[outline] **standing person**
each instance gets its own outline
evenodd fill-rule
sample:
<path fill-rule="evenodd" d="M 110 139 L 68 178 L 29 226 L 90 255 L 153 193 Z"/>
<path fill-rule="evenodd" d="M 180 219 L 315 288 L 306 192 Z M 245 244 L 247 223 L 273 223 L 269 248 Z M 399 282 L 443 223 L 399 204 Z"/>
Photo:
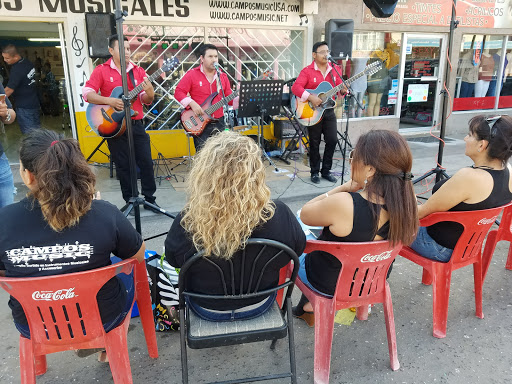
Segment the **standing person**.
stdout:
<path fill-rule="evenodd" d="M 194 113 L 198 116 L 205 114 L 201 105 L 208 97 L 214 93 L 219 93 L 212 101 L 213 104 L 221 100 L 223 96 L 229 96 L 232 92 L 229 80 L 227 76 L 224 72 L 220 72 L 220 80 L 215 65 L 219 61 L 217 47 L 212 44 L 204 44 L 200 49 L 200 65 L 188 71 L 178 84 L 176 88 L 174 96 L 177 101 L 185 107 L 190 107 Z M 223 114 L 223 108 L 221 107 L 215 111 L 210 115 L 216 120 L 209 123 L 201 134 L 193 137 L 196 153 L 202 147 L 207 139 L 212 135 L 224 129 L 225 125 Z M 236 99 L 229 103 L 231 106 Z"/>
<path fill-rule="evenodd" d="M 156 185 L 154 177 L 149 135 L 145 131 L 143 121 L 143 110 L 142 103 L 147 105 L 151 104 L 154 98 L 154 89 L 147 77 L 145 70 L 130 61 L 131 49 L 125 38 L 125 54 L 128 78 L 128 88 L 132 89 L 143 82 L 143 89 L 139 94 L 131 107 L 138 112 L 137 116 L 132 117 L 132 129 L 136 163 L 140 170 L 141 188 L 146 201 L 157 206 L 155 197 Z M 122 86 L 120 58 L 118 35 L 109 36 L 109 52 L 112 57 L 106 62 L 96 67 L 83 88 L 82 94 L 85 101 L 95 104 L 106 104 L 119 111 L 124 109 L 123 101 L 118 98 L 109 97 L 115 87 Z M 112 139 L 107 139 L 108 146 L 113 160 L 115 164 L 120 183 L 123 198 L 127 203 L 132 195 L 131 186 L 129 152 L 127 131 L 122 135 Z M 144 204 L 144 208 L 155 212 L 159 211 Z M 132 72 L 136 84 L 132 84 L 130 72 Z"/>
<path fill-rule="evenodd" d="M 35 78 L 35 70 L 33 64 L 27 59 L 21 57 L 14 45 L 10 44 L 3 49 L 2 54 L 4 61 L 11 66 L 9 80 L 5 88 L 5 93 L 9 98 L 12 94 L 15 100 L 17 117 L 21 132 L 27 135 L 32 129 L 41 129 L 40 114 L 40 105 L 37 93 Z"/>
<path fill-rule="evenodd" d="M 10 204 L 13 202 L 14 188 L 12 172 L 8 160 L 0 142 L 0 208 Z M 16 115 L 15 111 L 12 109 L 12 105 L 6 95 L 5 100 L 0 100 L 0 119 L 5 124 L 11 124 L 15 121 Z M 0 82 L 0 94 L 6 94 L 3 86 Z"/>
<path fill-rule="evenodd" d="M 320 183 L 319 171 L 323 178 L 331 182 L 336 182 L 336 178 L 330 173 L 332 166 L 333 157 L 337 140 L 337 122 L 334 109 L 328 109 L 324 111 L 321 121 L 314 125 L 308 127 L 309 140 L 310 144 L 310 157 L 311 181 L 316 184 Z M 302 70 L 296 80 L 292 88 L 292 93 L 303 102 L 308 101 L 315 107 L 320 105 L 322 101 L 316 94 L 308 92 L 306 89 L 315 89 L 322 81 L 327 81 L 334 87 L 342 83 L 342 79 L 338 75 L 333 69 L 328 59 L 330 52 L 327 42 L 323 41 L 314 44 L 312 50 L 313 62 Z M 324 136 L 325 146 L 323 158 L 321 163 L 319 150 L 322 135 Z"/>
<path fill-rule="evenodd" d="M 122 259 L 135 258 L 141 263 L 144 259 L 145 246 L 141 237 L 130 223 L 114 205 L 101 200 L 95 200 L 95 177 L 74 139 L 65 139 L 52 131 L 41 129 L 32 132 L 23 138 L 20 150 L 20 176 L 29 190 L 27 197 L 19 202 L 0 209 L 0 275 L 19 278 L 58 275 L 90 270 L 111 265 L 111 252 Z M 134 293 L 133 279 L 125 274 L 121 274 L 109 280 L 99 291 L 96 297 L 102 322 L 106 333 L 118 326 L 130 311 Z M 9 303 L 16 327 L 24 337 L 30 338 L 30 331 L 23 308 L 17 300 L 11 297 Z"/>

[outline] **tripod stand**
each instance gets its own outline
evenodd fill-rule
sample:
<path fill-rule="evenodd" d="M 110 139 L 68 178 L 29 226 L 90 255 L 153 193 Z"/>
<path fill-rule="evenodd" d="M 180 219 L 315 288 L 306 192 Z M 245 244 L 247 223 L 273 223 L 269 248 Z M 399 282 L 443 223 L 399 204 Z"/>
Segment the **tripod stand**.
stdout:
<path fill-rule="evenodd" d="M 134 208 L 135 215 L 135 226 L 137 231 L 141 234 L 140 209 L 140 205 L 146 206 L 165 215 L 174 219 L 175 217 L 159 207 L 146 201 L 138 195 L 137 183 L 137 179 L 133 131 L 131 119 L 131 106 L 128 87 L 124 44 L 123 23 L 124 19 L 127 15 L 127 12 L 122 10 L 120 0 L 116 0 L 116 8 L 115 12 L 116 26 L 118 37 L 118 44 L 120 55 L 119 54 L 123 93 L 122 98 L 124 105 L 124 110 L 129 153 L 130 178 L 132 195 L 128 202 L 120 209 L 127 217 Z"/>
<path fill-rule="evenodd" d="M 269 162 L 274 168 L 276 172 L 280 171 L 265 151 L 262 145 L 263 124 L 264 116 L 279 113 L 281 102 L 284 80 L 256 80 L 254 81 L 244 81 L 240 82 L 240 94 L 238 117 L 259 117 L 258 132 L 258 142 L 263 154 Z"/>

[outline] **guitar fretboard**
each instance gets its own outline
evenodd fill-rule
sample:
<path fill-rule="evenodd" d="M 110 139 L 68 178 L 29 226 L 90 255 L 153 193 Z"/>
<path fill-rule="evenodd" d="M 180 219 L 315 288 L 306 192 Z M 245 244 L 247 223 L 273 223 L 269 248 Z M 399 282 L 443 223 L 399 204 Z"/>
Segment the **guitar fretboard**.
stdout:
<path fill-rule="evenodd" d="M 345 83 L 348 87 L 349 86 L 356 80 L 363 76 L 367 75 L 367 73 L 374 69 L 377 69 L 382 64 L 379 62 L 375 62 L 366 68 L 366 69 L 359 73 L 348 79 L 343 83 L 337 86 L 326 92 L 325 93 L 326 100 L 330 98 L 344 87 Z"/>
<path fill-rule="evenodd" d="M 130 91 L 128 95 L 128 99 L 130 100 L 137 96 L 143 88 L 143 83 L 140 83 L 140 84 Z M 162 68 L 160 68 L 150 76 L 148 78 L 150 82 L 152 82 L 159 76 L 164 72 Z"/>

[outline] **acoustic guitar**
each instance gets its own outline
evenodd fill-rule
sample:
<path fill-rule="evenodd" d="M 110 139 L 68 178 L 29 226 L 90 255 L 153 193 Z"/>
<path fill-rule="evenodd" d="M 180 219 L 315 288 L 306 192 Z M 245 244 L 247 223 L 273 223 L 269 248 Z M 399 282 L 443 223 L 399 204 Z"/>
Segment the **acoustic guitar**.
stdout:
<path fill-rule="evenodd" d="M 181 113 L 180 119 L 185 130 L 190 134 L 194 136 L 200 135 L 204 130 L 207 124 L 213 121 L 217 121 L 211 115 L 225 104 L 226 104 L 237 97 L 239 92 L 235 90 L 233 93 L 213 104 L 211 103 L 219 93 L 215 92 L 208 96 L 205 101 L 201 104 L 201 108 L 204 110 L 205 114 L 197 116 L 190 107 L 185 108 Z M 254 80 L 265 80 L 272 76 L 273 72 L 271 71 L 267 71 Z"/>
<path fill-rule="evenodd" d="M 126 128 L 125 115 L 125 110 L 118 111 L 108 105 L 95 104 L 89 103 L 86 112 L 86 118 L 89 125 L 95 133 L 104 138 L 115 138 L 123 134 Z M 152 82 L 164 72 L 171 71 L 179 65 L 179 60 L 174 57 L 165 60 L 161 68 L 160 68 L 147 79 Z M 135 97 L 143 90 L 143 82 L 128 93 L 128 98 L 133 106 Z M 109 97 L 113 97 L 121 99 L 123 95 L 123 88 L 120 86 L 113 89 Z M 130 116 L 137 116 L 138 112 L 130 108 Z"/>
<path fill-rule="evenodd" d="M 323 101 L 319 106 L 315 107 L 308 101 L 303 102 L 296 96 L 292 93 L 291 100 L 291 109 L 299 123 L 305 126 L 311 126 L 321 121 L 325 110 L 334 108 L 335 104 L 334 95 L 345 87 L 343 83 L 335 87 L 333 87 L 328 81 L 323 81 L 314 89 L 305 89 L 310 93 L 317 95 Z M 361 72 L 353 76 L 344 82 L 348 85 L 363 76 L 371 75 L 379 71 L 382 67 L 382 61 L 377 61 L 367 66 L 367 67 Z"/>

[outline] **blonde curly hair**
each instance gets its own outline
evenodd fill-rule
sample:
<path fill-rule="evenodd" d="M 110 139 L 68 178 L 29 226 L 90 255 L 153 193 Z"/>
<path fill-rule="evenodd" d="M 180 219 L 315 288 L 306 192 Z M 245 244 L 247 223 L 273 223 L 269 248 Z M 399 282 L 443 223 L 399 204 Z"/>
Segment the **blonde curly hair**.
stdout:
<path fill-rule="evenodd" d="M 206 140 L 206 144 L 196 156 L 190 173 L 187 188 L 188 200 L 185 206 L 181 225 L 191 236 L 196 249 L 205 251 L 206 256 L 214 255 L 221 258 L 230 259 L 236 251 L 244 248 L 247 240 L 257 226 L 266 222 L 274 215 L 275 205 L 270 199 L 270 190 L 265 183 L 265 170 L 261 157 L 261 151 L 252 139 L 233 132 L 222 132 Z"/>

